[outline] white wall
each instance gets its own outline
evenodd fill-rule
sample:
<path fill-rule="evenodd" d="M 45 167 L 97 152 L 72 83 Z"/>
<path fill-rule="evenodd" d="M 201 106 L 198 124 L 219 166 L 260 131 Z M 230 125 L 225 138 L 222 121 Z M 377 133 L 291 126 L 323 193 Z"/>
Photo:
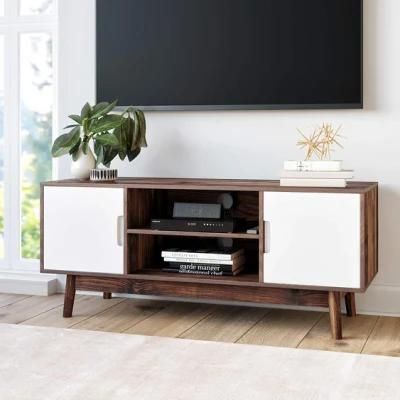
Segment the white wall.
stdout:
<path fill-rule="evenodd" d="M 355 169 L 357 180 L 377 180 L 380 184 L 380 273 L 366 295 L 359 296 L 359 308 L 367 312 L 400 313 L 400 80 L 400 0 L 364 0 L 364 74 L 365 110 L 323 111 L 236 111 L 194 112 L 147 112 L 149 146 L 134 163 L 116 163 L 122 175 L 132 176 L 231 178 L 256 178 L 277 179 L 283 160 L 303 157 L 295 145 L 298 138 L 296 127 L 306 129 L 325 121 L 343 125 L 343 133 L 346 137 L 344 150 L 337 152 L 336 157 L 345 160 L 346 167 Z M 95 99 L 94 20 L 95 0 L 60 0 L 60 60 L 60 100 L 59 107 L 61 124 L 66 123 L 66 115 L 77 112 L 85 101 Z M 62 177 L 68 177 L 68 159 L 64 158 L 60 169 Z"/>

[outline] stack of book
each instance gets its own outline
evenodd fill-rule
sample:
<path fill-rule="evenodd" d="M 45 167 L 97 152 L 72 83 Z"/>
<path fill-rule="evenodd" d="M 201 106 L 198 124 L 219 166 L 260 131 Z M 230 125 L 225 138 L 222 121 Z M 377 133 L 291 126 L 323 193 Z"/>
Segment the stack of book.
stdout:
<path fill-rule="evenodd" d="M 162 251 L 162 256 L 166 265 L 162 270 L 166 272 L 174 272 L 176 273 L 215 276 L 234 276 L 238 274 L 244 269 L 245 259 L 243 249 L 228 249 L 230 250 L 211 249 L 197 250 L 173 248 Z"/>
<path fill-rule="evenodd" d="M 342 161 L 284 161 L 284 169 L 281 173 L 280 186 L 287 186 L 318 187 L 337 187 L 342 188 L 347 186 L 347 180 L 354 178 L 354 171 L 350 170 L 342 170 Z"/>

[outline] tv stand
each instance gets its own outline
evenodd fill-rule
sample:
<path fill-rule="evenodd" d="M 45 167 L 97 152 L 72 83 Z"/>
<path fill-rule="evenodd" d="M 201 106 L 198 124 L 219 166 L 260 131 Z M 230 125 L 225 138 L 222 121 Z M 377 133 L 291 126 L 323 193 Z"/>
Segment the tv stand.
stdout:
<path fill-rule="evenodd" d="M 349 183 L 347 188 L 316 188 L 280 187 L 278 181 L 244 180 L 231 180 L 126 178 L 110 183 L 95 183 L 88 181 L 68 180 L 43 183 L 41 187 L 41 272 L 67 274 L 63 317 L 71 318 L 76 290 L 104 292 L 104 298 L 111 298 L 111 293 L 124 293 L 259 303 L 325 307 L 329 308 L 332 334 L 335 339 L 342 339 L 341 312 L 341 301 L 343 297 L 348 316 L 356 316 L 355 293 L 365 292 L 378 271 L 378 183 L 360 182 Z M 234 194 L 233 216 L 259 226 L 259 233 L 253 234 L 243 231 L 230 233 L 161 231 L 149 229 L 151 217 L 168 217 L 174 201 L 215 203 L 219 195 L 226 192 Z M 246 267 L 238 276 L 202 276 L 162 272 L 161 250 L 170 247 L 214 246 L 228 238 L 234 245 L 245 249 Z"/>

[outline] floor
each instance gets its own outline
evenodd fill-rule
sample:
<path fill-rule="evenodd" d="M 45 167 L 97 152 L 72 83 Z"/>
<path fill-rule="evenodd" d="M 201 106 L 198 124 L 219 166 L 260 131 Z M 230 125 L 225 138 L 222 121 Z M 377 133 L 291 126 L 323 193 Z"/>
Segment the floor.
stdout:
<path fill-rule="evenodd" d="M 144 335 L 182 338 L 220 342 L 238 343 L 345 352 L 393 356 L 400 357 L 400 318 L 359 315 L 355 318 L 343 317 L 343 325 L 344 341 L 332 341 L 330 334 L 328 314 L 323 312 L 280 310 L 273 309 L 199 304 L 117 298 L 105 300 L 97 296 L 78 295 L 75 300 L 74 315 L 70 320 L 62 318 L 63 294 L 46 297 L 0 294 L 0 323 L 4 323 L 101 331 Z"/>

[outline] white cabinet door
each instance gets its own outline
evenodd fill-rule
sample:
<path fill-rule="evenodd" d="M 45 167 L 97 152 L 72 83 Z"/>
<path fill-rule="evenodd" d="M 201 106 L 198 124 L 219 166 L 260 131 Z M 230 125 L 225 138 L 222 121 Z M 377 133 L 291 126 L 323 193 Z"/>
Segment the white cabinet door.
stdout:
<path fill-rule="evenodd" d="M 124 197 L 122 188 L 65 187 L 46 186 L 44 190 L 44 211 L 43 220 L 44 250 L 43 259 L 44 269 L 81 272 L 123 274 L 123 247 L 122 242 L 123 232 Z"/>
<path fill-rule="evenodd" d="M 322 193 L 264 192 L 264 219 L 266 223 L 266 246 L 264 258 L 264 283 L 285 284 L 311 286 L 354 288 L 359 288 L 361 283 L 360 270 L 360 194 Z"/>

